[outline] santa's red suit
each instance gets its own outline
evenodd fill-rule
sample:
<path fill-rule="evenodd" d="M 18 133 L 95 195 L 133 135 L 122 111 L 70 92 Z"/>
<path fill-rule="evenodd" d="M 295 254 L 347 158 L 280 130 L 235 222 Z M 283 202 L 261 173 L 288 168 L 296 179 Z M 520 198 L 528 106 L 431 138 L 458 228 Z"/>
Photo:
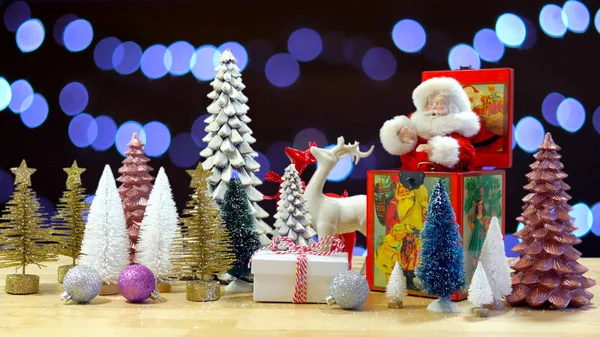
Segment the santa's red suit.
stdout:
<path fill-rule="evenodd" d="M 385 150 L 391 154 L 400 156 L 402 164 L 401 170 L 412 171 L 461 172 L 473 170 L 473 160 L 476 152 L 469 139 L 479 133 L 480 127 L 480 117 L 472 111 L 470 101 L 461 84 L 454 79 L 446 77 L 438 77 L 427 80 L 419 85 L 413 92 L 413 102 L 417 110 L 408 116 L 397 116 L 385 122 L 380 131 L 380 140 Z M 446 97 L 449 102 L 448 114 L 432 117 L 426 111 L 428 99 L 432 94 L 440 94 Z M 403 126 L 418 134 L 416 140 L 409 142 L 403 142 L 398 135 Z M 420 144 L 429 144 L 432 148 L 431 153 L 415 151 Z"/>

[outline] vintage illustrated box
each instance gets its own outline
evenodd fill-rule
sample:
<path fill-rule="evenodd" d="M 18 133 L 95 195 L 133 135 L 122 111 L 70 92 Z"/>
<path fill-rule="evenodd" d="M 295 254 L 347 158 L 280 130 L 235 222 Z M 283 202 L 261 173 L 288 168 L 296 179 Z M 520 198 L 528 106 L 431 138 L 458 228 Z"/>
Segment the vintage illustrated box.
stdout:
<path fill-rule="evenodd" d="M 465 299 L 470 281 L 476 266 L 487 228 L 492 217 L 496 216 L 501 224 L 503 234 L 505 225 L 504 209 L 505 173 L 502 169 L 512 167 L 513 81 L 513 70 L 509 68 L 502 69 L 431 71 L 422 73 L 422 81 L 435 77 L 452 77 L 461 83 L 471 102 L 471 109 L 480 116 L 482 127 L 480 132 L 470 139 L 476 151 L 475 164 L 476 171 L 462 173 L 408 172 L 399 170 L 383 171 L 369 171 L 367 182 L 367 278 L 372 290 L 384 291 L 395 261 L 399 261 L 404 270 L 409 294 L 420 296 L 428 296 L 422 291 L 414 270 L 419 264 L 420 236 L 426 215 L 429 196 L 436 181 L 441 178 L 449 193 L 463 240 L 466 280 L 463 291 L 454 295 L 453 300 Z"/>
<path fill-rule="evenodd" d="M 492 217 L 496 216 L 500 222 L 504 234 L 504 193 L 505 171 L 499 170 L 458 173 L 410 172 L 393 170 L 387 171 L 368 171 L 367 186 L 367 278 L 372 290 L 384 292 L 394 265 L 397 260 L 402 267 L 406 281 L 409 295 L 428 296 L 421 289 L 421 285 L 414 272 L 419 264 L 419 254 L 421 242 L 420 233 L 422 232 L 430 194 L 438 179 L 442 180 L 448 192 L 456 217 L 463 243 L 465 275 L 466 283 L 463 291 L 454 295 L 452 299 L 457 300 L 465 299 L 470 280 L 475 270 L 488 227 Z"/>
<path fill-rule="evenodd" d="M 253 296 L 255 302 L 285 302 L 292 303 L 296 285 L 296 268 L 298 260 L 298 254 L 278 254 L 268 250 L 256 252 L 252 260 L 252 272 L 254 276 L 254 285 Z M 335 276 L 348 270 L 348 253 L 336 253 L 329 256 L 307 255 L 306 303 L 323 303 L 330 294 L 330 285 Z"/>

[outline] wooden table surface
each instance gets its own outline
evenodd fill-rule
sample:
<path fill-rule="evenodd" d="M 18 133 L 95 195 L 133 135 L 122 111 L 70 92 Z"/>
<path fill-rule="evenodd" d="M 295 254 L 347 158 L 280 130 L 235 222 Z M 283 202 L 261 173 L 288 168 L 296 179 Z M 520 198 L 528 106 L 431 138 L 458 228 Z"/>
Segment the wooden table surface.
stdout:
<path fill-rule="evenodd" d="M 462 314 L 442 314 L 425 310 L 431 299 L 407 297 L 404 302 L 404 309 L 387 309 L 387 298 L 381 293 L 373 292 L 360 311 L 348 311 L 324 305 L 306 305 L 254 303 L 251 294 L 223 295 L 220 301 L 203 303 L 190 302 L 185 299 L 185 285 L 182 281 L 175 284 L 172 293 L 164 293 L 162 302 L 147 300 L 141 304 L 129 303 L 119 295 L 97 297 L 88 305 L 58 304 L 62 287 L 56 280 L 57 265 L 68 264 L 68 259 L 64 258 L 40 270 L 30 266 L 27 270 L 42 277 L 39 294 L 21 296 L 5 294 L 5 275 L 15 270 L 0 269 L 0 336 L 41 336 L 45 337 L 58 336 L 101 336 L 105 337 L 122 336 L 146 337 L 155 336 L 204 336 L 217 337 L 240 336 L 395 336 L 417 337 L 422 336 L 515 336 L 600 336 L 600 312 L 595 305 L 585 309 L 569 309 L 561 311 L 537 310 L 526 308 L 509 309 L 498 312 L 491 311 L 489 318 L 475 318 L 470 312 L 472 305 L 466 301 L 459 302 Z M 600 280 L 600 259 L 586 258 L 581 261 L 591 270 L 585 275 Z M 600 301 L 598 287 L 590 289 L 596 296 L 593 300 Z M 355 267 L 359 268 L 363 261 L 356 259 Z"/>

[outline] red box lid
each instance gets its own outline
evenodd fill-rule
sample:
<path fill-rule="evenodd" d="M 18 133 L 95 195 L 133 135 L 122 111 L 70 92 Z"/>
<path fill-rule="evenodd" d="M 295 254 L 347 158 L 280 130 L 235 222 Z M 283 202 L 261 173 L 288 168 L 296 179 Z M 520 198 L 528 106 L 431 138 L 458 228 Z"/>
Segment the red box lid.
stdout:
<path fill-rule="evenodd" d="M 484 167 L 507 168 L 512 167 L 513 121 L 514 89 L 513 85 L 513 68 L 499 68 L 498 69 L 427 71 L 422 73 L 422 81 L 435 77 L 452 77 L 462 84 L 471 101 L 473 111 L 479 114 L 483 122 L 483 127 L 479 134 L 471 138 L 476 151 L 474 166 L 478 168 Z"/>

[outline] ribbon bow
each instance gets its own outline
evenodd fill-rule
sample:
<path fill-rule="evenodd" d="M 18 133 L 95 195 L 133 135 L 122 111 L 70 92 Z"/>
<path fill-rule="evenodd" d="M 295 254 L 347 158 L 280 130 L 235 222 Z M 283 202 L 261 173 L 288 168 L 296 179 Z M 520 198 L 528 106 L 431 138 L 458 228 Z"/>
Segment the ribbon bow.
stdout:
<path fill-rule="evenodd" d="M 309 246 L 304 246 L 296 245 L 293 240 L 286 237 L 277 237 L 268 245 L 256 251 L 250 259 L 249 267 L 251 265 L 254 255 L 260 251 L 265 250 L 270 250 L 274 253 L 279 255 L 298 254 L 296 268 L 296 276 L 294 293 L 293 298 L 293 303 L 297 304 L 302 303 L 306 303 L 307 295 L 306 285 L 307 279 L 308 255 L 323 256 L 329 256 L 333 254 L 343 252 L 344 248 L 344 243 L 338 238 L 331 236 L 327 236 L 322 238 L 317 242 Z M 285 251 L 280 249 L 285 247 Z M 325 250 L 329 247 L 329 251 Z"/>

